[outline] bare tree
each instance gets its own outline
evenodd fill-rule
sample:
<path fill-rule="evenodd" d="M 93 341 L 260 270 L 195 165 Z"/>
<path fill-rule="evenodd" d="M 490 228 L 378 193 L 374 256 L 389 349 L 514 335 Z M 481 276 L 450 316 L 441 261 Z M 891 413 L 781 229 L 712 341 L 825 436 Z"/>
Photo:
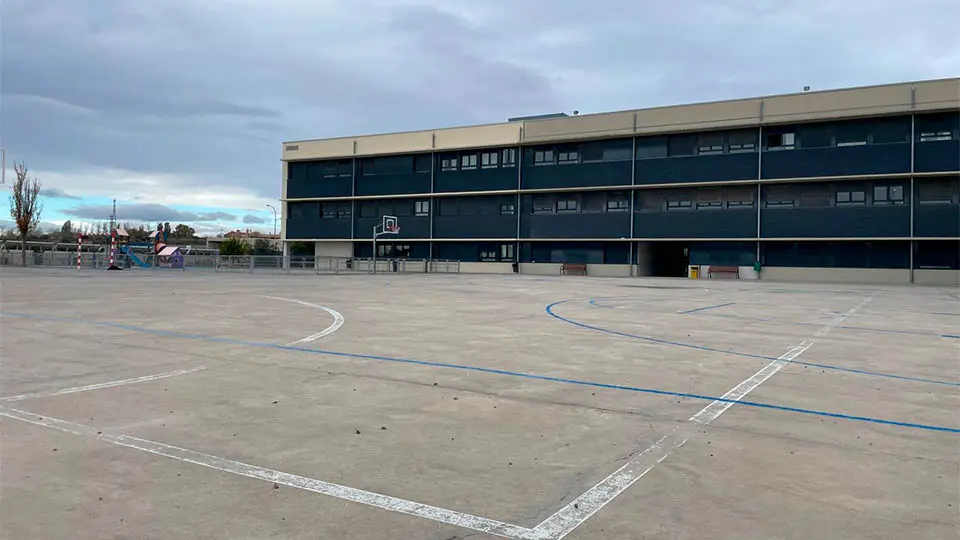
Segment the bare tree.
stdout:
<path fill-rule="evenodd" d="M 27 235 L 38 227 L 43 206 L 39 198 L 41 183 L 35 176 L 30 175 L 23 161 L 14 163 L 16 179 L 11 187 L 10 202 L 10 214 L 16 224 L 21 240 L 21 247 L 22 265 L 26 267 L 26 243 Z"/>

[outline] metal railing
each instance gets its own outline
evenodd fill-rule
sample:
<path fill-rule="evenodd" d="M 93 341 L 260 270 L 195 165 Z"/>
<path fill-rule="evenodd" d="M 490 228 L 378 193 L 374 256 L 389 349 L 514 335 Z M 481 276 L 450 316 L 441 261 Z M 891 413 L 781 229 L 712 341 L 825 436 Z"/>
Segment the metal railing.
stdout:
<path fill-rule="evenodd" d="M 218 273 L 273 273 L 296 274 L 330 274 L 395 273 L 402 274 L 425 273 L 460 273 L 460 262 L 455 260 L 419 259 L 395 259 L 371 258 L 255 255 L 227 256 L 204 253 L 204 254 L 183 254 L 183 269 L 187 271 L 212 271 Z M 75 251 L 29 251 L 27 255 L 27 266 L 77 268 L 77 255 Z M 115 256 L 116 265 L 125 269 L 142 269 L 163 268 L 170 265 L 154 254 L 134 253 L 135 258 L 119 251 Z M 85 251 L 81 254 L 80 269 L 106 269 L 109 265 L 109 253 L 104 249 L 94 252 Z M 0 250 L 0 266 L 21 266 L 21 256 L 19 251 Z"/>

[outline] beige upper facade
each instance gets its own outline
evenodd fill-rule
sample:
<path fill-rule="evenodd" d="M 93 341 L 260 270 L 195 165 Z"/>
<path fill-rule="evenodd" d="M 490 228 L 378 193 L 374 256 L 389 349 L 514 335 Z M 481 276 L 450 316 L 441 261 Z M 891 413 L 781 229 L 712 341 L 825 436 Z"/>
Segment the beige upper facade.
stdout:
<path fill-rule="evenodd" d="M 834 90 L 810 92 L 735 100 L 624 111 L 463 127 L 315 140 L 284 142 L 282 157 L 283 161 L 381 155 L 491 147 L 496 147 L 674 132 L 697 131 L 824 120 L 910 113 L 915 112 L 960 109 L 960 78 L 951 78 Z"/>

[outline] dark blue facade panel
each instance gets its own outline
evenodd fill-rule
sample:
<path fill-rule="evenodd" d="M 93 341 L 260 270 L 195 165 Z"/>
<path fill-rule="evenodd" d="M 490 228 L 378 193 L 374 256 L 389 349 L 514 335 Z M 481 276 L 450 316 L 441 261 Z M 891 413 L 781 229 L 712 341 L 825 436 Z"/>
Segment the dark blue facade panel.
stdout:
<path fill-rule="evenodd" d="M 910 143 L 892 143 L 858 146 L 796 149 L 764 152 L 762 159 L 762 178 L 785 178 L 877 174 L 910 173 Z"/>
<path fill-rule="evenodd" d="M 749 180 L 758 178 L 758 156 L 756 152 L 728 154 L 690 156 L 656 159 L 641 159 L 636 161 L 636 184 L 642 184 Z"/>
<path fill-rule="evenodd" d="M 616 239 L 629 237 L 629 226 L 630 220 L 629 211 L 619 213 L 594 213 L 548 214 L 541 215 L 533 214 L 524 214 L 521 219 L 521 237 L 526 238 L 611 238 Z"/>
<path fill-rule="evenodd" d="M 814 238 L 837 237 L 906 237 L 910 235 L 910 208 L 905 206 L 878 207 L 874 206 L 854 207 L 773 208 L 764 208 L 761 213 L 761 235 L 765 238 L 795 238 L 810 237 Z"/>
<path fill-rule="evenodd" d="M 955 238 L 960 237 L 960 205 L 954 204 L 935 205 L 919 204 L 915 209 L 914 237 L 948 237 Z"/>
<path fill-rule="evenodd" d="M 838 268 L 883 268 L 902 269 L 909 268 L 910 250 L 908 241 L 811 241 L 809 242 L 765 242 L 761 244 L 762 263 L 767 266 L 778 267 Z"/>
<path fill-rule="evenodd" d="M 949 172 L 960 171 L 960 140 L 948 140 L 946 141 L 938 141 L 918 142 L 915 146 L 915 172 Z"/>
<path fill-rule="evenodd" d="M 289 162 L 287 166 L 287 187 L 286 198 L 333 197 L 347 197 L 352 195 L 352 176 L 353 164 L 351 159 L 344 160 L 310 161 Z"/>
<path fill-rule="evenodd" d="M 438 171 L 435 176 L 434 187 L 435 192 L 495 191 L 500 190 L 516 190 L 518 185 L 518 168 L 513 167 L 509 168 L 499 168 L 447 171 Z"/>
<path fill-rule="evenodd" d="M 544 263 L 577 263 L 600 264 L 629 264 L 629 254 L 630 246 L 628 242 L 523 242 L 521 246 L 521 262 Z"/>
<path fill-rule="evenodd" d="M 351 196 L 352 186 L 352 177 L 338 177 L 336 178 L 322 178 L 314 179 L 296 178 L 298 179 L 290 178 L 287 182 L 287 198 L 335 197 L 347 197 Z"/>
<path fill-rule="evenodd" d="M 410 216 L 399 217 L 400 232 L 396 235 L 384 235 L 380 237 L 386 241 L 391 241 L 396 239 L 425 238 L 429 238 L 430 234 L 430 220 L 429 216 L 418 217 Z M 372 238 L 374 225 L 381 224 L 382 218 L 356 218 L 355 238 L 359 239 L 368 239 Z"/>
<path fill-rule="evenodd" d="M 544 165 L 524 165 L 522 175 L 522 189 L 568 188 L 573 187 L 608 186 L 631 185 L 631 161 L 617 161 L 615 162 L 605 162 L 570 164 Z"/>
<path fill-rule="evenodd" d="M 660 212 L 637 212 L 634 216 L 634 237 L 639 239 L 652 238 L 747 238 L 756 237 L 757 226 L 756 209 L 751 208 L 739 210 L 728 209 L 722 210 L 675 210 Z"/>
<path fill-rule="evenodd" d="M 357 177 L 356 188 L 356 196 L 403 194 L 430 193 L 430 172 L 423 173 L 395 174 L 374 174 Z"/>
<path fill-rule="evenodd" d="M 351 235 L 351 224 L 350 219 L 334 219 L 305 218 L 301 219 L 289 219 L 287 222 L 287 238 L 292 239 L 350 239 Z"/>
<path fill-rule="evenodd" d="M 434 238 L 515 238 L 517 231 L 517 215 L 458 215 L 454 216 L 434 216 Z"/>
<path fill-rule="evenodd" d="M 695 265 L 719 265 L 748 266 L 753 265 L 757 258 L 757 244 L 753 242 L 692 242 L 689 246 L 689 263 Z"/>

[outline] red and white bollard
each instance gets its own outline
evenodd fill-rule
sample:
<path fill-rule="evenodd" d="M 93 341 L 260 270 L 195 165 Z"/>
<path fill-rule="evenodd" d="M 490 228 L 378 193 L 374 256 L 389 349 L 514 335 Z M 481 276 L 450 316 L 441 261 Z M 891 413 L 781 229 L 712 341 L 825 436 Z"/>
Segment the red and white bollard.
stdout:
<path fill-rule="evenodd" d="M 78 234 L 77 247 L 77 269 L 79 270 L 81 269 L 82 253 L 82 235 Z"/>

